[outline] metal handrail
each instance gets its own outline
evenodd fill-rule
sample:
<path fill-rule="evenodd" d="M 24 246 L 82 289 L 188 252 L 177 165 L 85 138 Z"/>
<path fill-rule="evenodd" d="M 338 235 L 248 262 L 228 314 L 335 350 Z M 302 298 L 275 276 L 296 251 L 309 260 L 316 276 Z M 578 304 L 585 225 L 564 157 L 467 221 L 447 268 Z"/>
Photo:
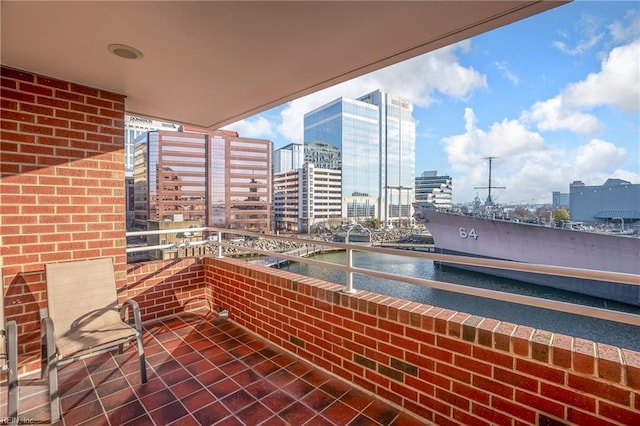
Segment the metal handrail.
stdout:
<path fill-rule="evenodd" d="M 217 246 L 217 257 L 222 257 L 222 248 L 226 247 L 240 249 L 247 252 L 343 271 L 348 278 L 354 273 L 474 296 L 548 309 L 634 325 L 640 325 L 640 315 L 521 295 L 401 275 L 360 268 L 353 265 L 353 251 L 371 252 L 397 256 L 417 258 L 451 263 L 561 276 L 600 280 L 633 285 L 640 285 L 640 276 L 632 274 L 601 271 L 489 259 L 385 248 L 359 244 L 341 243 L 322 240 L 285 237 L 277 235 L 257 234 L 253 232 L 219 228 L 204 228 L 208 233 L 217 233 L 217 241 L 207 239 L 195 242 L 189 242 L 189 246 L 208 244 Z M 344 250 L 346 254 L 346 264 L 344 265 L 239 245 L 222 239 L 222 234 L 227 234 L 260 237 L 271 240 L 327 247 Z M 175 248 L 176 244 L 169 245 L 127 248 L 127 253 L 131 252 L 167 248 Z M 344 293 L 356 293 L 351 280 L 347 280 Z M 185 231 L 172 229 L 160 233 L 174 233 Z M 194 231 L 194 227 L 186 230 Z M 143 232 L 135 235 L 143 235 Z"/>

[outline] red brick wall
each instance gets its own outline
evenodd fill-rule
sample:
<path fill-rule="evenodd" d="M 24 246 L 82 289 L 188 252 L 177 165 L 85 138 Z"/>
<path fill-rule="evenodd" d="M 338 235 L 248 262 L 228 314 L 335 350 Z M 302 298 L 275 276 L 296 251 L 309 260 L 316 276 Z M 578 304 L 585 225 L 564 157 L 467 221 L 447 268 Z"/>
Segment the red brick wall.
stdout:
<path fill-rule="evenodd" d="M 178 314 L 190 310 L 195 310 L 209 307 L 210 296 L 206 291 L 203 262 L 203 258 L 187 258 L 183 259 L 158 261 L 128 265 L 126 292 L 122 292 L 128 298 L 134 298 L 139 304 L 143 321 L 152 321 L 160 318 Z"/>
<path fill-rule="evenodd" d="M 361 291 L 354 295 L 340 293 L 341 286 L 285 272 L 248 264 L 242 260 L 205 258 L 206 281 L 211 288 L 212 304 L 228 309 L 230 318 L 252 331 L 304 358 L 437 424 L 590 424 L 640 424 L 640 353 L 525 327 Z"/>
<path fill-rule="evenodd" d="M 0 215 L 0 255 L 7 317 L 18 322 L 20 351 L 23 362 L 30 363 L 38 358 L 39 309 L 45 306 L 44 263 L 100 257 L 113 257 L 119 287 L 126 285 L 124 153 L 124 96 L 9 68 L 2 66 L 1 70 L 0 151 Z"/>

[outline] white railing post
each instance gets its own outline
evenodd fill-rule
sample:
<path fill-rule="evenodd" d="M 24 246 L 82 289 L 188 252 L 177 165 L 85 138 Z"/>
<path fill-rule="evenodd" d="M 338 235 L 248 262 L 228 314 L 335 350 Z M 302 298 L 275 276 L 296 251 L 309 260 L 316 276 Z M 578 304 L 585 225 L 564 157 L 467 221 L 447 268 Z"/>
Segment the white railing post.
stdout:
<path fill-rule="evenodd" d="M 221 243 L 222 241 L 222 233 L 223 232 L 219 231 L 217 233 L 217 243 L 218 241 L 217 250 L 217 256 L 218 258 L 222 258 L 223 257 L 222 250 L 223 248 Z"/>
<path fill-rule="evenodd" d="M 346 293 L 353 294 L 357 292 L 353 287 L 353 273 L 352 269 L 353 265 L 353 251 L 350 247 L 346 247 L 346 286 L 343 292 Z"/>

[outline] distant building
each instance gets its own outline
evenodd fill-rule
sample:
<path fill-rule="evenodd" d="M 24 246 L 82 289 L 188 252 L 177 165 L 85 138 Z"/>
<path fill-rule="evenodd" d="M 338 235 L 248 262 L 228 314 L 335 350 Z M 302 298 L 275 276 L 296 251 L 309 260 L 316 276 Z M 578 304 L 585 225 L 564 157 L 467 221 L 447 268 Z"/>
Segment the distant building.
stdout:
<path fill-rule="evenodd" d="M 181 128 L 178 124 L 149 119 L 148 118 L 125 114 L 125 130 L 124 134 L 125 138 L 125 176 L 133 176 L 134 168 L 134 147 L 136 140 L 146 140 L 146 132 L 158 130 L 177 131 Z"/>
<path fill-rule="evenodd" d="M 429 202 L 440 208 L 447 209 L 452 209 L 452 180 L 451 176 L 442 175 L 438 175 L 436 171 L 425 171 L 419 176 L 415 178 L 415 196 L 416 202 Z"/>
<path fill-rule="evenodd" d="M 558 191 L 552 191 L 552 207 L 554 210 L 560 208 L 569 209 L 570 199 L 570 193 L 561 193 Z"/>
<path fill-rule="evenodd" d="M 570 184 L 569 201 L 569 207 L 571 220 L 592 224 L 599 223 L 607 223 L 623 221 L 627 224 L 636 225 L 640 219 L 640 184 L 633 184 L 624 180 L 612 178 L 607 180 L 603 185 L 589 186 L 580 181 L 576 181 Z"/>
<path fill-rule="evenodd" d="M 273 162 L 273 173 L 277 173 L 289 170 L 297 169 L 301 167 L 305 160 L 305 148 L 304 144 L 291 143 L 281 148 L 274 150 L 272 164 Z"/>
<path fill-rule="evenodd" d="M 134 180 L 135 196 L 135 229 L 148 229 L 149 223 L 154 221 L 195 222 L 208 226 L 269 232 L 271 223 L 271 165 L 272 143 L 267 140 L 242 138 L 235 132 L 218 130 L 213 132 L 195 131 L 169 132 L 165 131 L 148 131 L 146 141 L 136 145 Z"/>
<path fill-rule="evenodd" d="M 321 227 L 328 228 L 337 226 L 341 221 L 342 216 L 341 171 L 333 169 L 325 169 L 317 167 L 311 163 L 305 163 L 301 169 L 301 196 L 300 223 L 301 229 L 307 232 L 314 232 L 317 227 Z"/>
<path fill-rule="evenodd" d="M 341 224 L 341 172 L 337 170 L 316 168 L 314 164 L 306 163 L 300 169 L 290 170 L 274 174 L 274 217 L 277 230 L 295 232 L 313 232 L 319 227 L 330 228 Z"/>
<path fill-rule="evenodd" d="M 273 174 L 273 205 L 275 228 L 276 231 L 297 232 L 301 231 L 299 209 L 300 211 L 300 194 L 301 190 L 300 179 L 301 169 L 297 168 L 278 172 Z"/>
<path fill-rule="evenodd" d="M 342 173 L 342 216 L 353 221 L 366 218 L 377 217 L 386 222 L 398 224 L 410 222 L 415 170 L 415 121 L 412 115 L 413 105 L 405 99 L 376 90 L 357 99 L 339 98 L 304 115 L 305 160 L 323 168 L 332 169 L 339 167 Z M 330 155 L 329 145 L 339 153 L 339 157 Z"/>
<path fill-rule="evenodd" d="M 209 199 L 207 225 L 211 226 L 262 232 L 271 232 L 272 187 L 272 174 L 271 159 L 273 144 L 268 140 L 238 137 L 238 133 L 218 130 L 209 133 Z"/>
<path fill-rule="evenodd" d="M 134 193 L 134 203 L 135 217 L 133 226 L 135 230 L 147 230 L 149 221 L 171 221 L 182 222 L 197 221 L 204 224 L 206 213 L 205 202 L 207 195 L 206 191 L 207 165 L 207 138 L 205 134 L 165 131 L 152 131 L 147 133 L 146 142 L 135 144 Z"/>
<path fill-rule="evenodd" d="M 312 142 L 304 144 L 304 163 L 312 163 L 319 168 L 333 170 L 341 170 L 342 168 L 341 152 L 339 148 L 331 144 L 320 142 Z"/>

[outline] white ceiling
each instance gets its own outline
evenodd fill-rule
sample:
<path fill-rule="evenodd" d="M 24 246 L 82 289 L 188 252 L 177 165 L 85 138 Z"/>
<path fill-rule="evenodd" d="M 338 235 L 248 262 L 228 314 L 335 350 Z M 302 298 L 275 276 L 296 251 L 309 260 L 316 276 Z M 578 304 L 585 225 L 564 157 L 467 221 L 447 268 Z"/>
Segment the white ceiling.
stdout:
<path fill-rule="evenodd" d="M 1 22 L 1 59 L 3 65 L 127 95 L 126 110 L 132 114 L 206 128 L 214 129 L 321 89 L 555 7 L 566 1 L 520 1 L 304 2 L 129 1 L 121 2 L 74 1 L 68 2 L 48 1 L 40 2 L 3 0 L 0 4 Z M 143 52 L 143 58 L 135 60 L 122 59 L 109 52 L 107 46 L 113 43 L 127 44 Z"/>

